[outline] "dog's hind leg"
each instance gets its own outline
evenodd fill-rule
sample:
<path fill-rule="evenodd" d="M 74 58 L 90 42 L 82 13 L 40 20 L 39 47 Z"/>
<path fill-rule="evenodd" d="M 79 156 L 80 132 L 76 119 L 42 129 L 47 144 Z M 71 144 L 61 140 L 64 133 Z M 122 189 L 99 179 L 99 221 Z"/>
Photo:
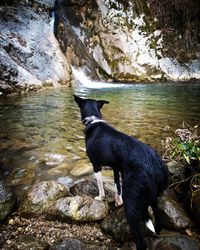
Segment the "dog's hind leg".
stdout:
<path fill-rule="evenodd" d="M 136 249 L 139 250 L 146 250 L 147 248 L 143 235 L 140 228 L 140 221 L 141 219 L 139 207 L 133 207 L 130 203 L 130 197 L 125 197 L 127 198 L 123 199 L 124 203 L 124 210 L 128 223 L 133 231 L 136 241 Z M 131 203 L 137 204 L 137 201 L 131 200 Z"/>
<path fill-rule="evenodd" d="M 105 197 L 105 189 L 104 191 L 102 176 L 101 171 L 96 172 L 94 173 L 96 178 L 99 191 L 99 196 L 96 196 L 95 199 L 98 200 L 103 200 Z"/>
<path fill-rule="evenodd" d="M 151 205 L 153 212 L 155 220 L 155 230 L 157 234 L 159 234 L 163 227 L 163 224 L 158 211 L 157 198 L 154 198 L 151 204 Z"/>
<path fill-rule="evenodd" d="M 114 174 L 115 190 L 115 206 L 118 207 L 123 205 L 122 194 L 122 192 L 120 180 L 120 175 L 119 170 L 114 169 L 113 172 L 114 170 Z"/>

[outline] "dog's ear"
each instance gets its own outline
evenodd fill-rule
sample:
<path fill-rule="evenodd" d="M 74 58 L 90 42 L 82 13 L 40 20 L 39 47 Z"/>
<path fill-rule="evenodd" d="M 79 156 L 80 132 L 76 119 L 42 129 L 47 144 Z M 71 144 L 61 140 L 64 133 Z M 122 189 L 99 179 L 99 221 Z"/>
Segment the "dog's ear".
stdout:
<path fill-rule="evenodd" d="M 81 108 L 83 104 L 84 101 L 85 100 L 75 95 L 73 95 L 74 97 L 75 102 L 78 104 L 79 108 Z"/>
<path fill-rule="evenodd" d="M 97 105 L 98 109 L 101 109 L 102 108 L 104 104 L 108 104 L 110 102 L 103 100 L 99 100 L 98 102 L 97 100 Z"/>

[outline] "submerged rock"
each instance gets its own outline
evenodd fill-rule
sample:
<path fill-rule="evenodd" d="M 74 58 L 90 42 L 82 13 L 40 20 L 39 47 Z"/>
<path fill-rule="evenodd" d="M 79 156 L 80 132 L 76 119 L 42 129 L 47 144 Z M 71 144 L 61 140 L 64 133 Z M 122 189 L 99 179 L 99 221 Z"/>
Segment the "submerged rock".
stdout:
<path fill-rule="evenodd" d="M 71 175 L 77 177 L 84 175 L 92 174 L 93 173 L 93 169 L 92 165 L 87 162 L 88 161 L 83 160 L 83 161 L 81 160 L 77 162 L 74 166 L 70 172 Z"/>
<path fill-rule="evenodd" d="M 10 188 L 1 180 L 0 181 L 0 221 L 2 221 L 9 215 L 13 208 L 15 204 L 15 197 Z"/>
<path fill-rule="evenodd" d="M 178 230 L 187 228 L 191 226 L 192 225 L 192 221 L 191 220 L 183 209 L 179 204 L 169 197 L 167 196 L 162 196 L 162 198 L 160 198 L 159 203 L 158 202 L 160 216 L 162 217 L 162 220 L 164 227 L 171 229 L 176 229 Z"/>
<path fill-rule="evenodd" d="M 22 202 L 21 206 L 20 207 L 20 212 L 29 214 L 30 213 L 37 214 L 42 213 L 46 213 L 46 212 L 49 207 L 51 203 L 59 199 L 59 198 L 67 196 L 69 194 L 69 190 L 62 184 L 58 183 L 54 181 L 45 181 L 34 185 L 27 194 L 27 195 Z"/>
<path fill-rule="evenodd" d="M 52 203 L 47 212 L 51 215 L 65 219 L 83 222 L 97 221 L 103 219 L 108 215 L 109 209 L 107 202 L 103 201 L 98 201 L 87 196 L 82 197 L 80 196 L 75 196 L 73 197 L 68 197 L 62 198 L 53 203 Z"/>

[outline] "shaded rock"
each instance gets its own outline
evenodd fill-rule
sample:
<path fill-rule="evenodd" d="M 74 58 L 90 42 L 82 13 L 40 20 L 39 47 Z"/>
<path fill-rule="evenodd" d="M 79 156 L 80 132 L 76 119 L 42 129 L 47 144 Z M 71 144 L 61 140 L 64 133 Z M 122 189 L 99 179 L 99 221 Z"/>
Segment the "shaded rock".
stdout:
<path fill-rule="evenodd" d="M 150 238 L 148 239 L 148 243 L 149 249 L 169 250 L 199 250 L 200 248 L 200 242 L 194 239 L 193 238 L 178 234 L 176 235 L 173 234 L 172 236 L 162 236 L 159 238 Z"/>
<path fill-rule="evenodd" d="M 169 197 L 168 196 L 164 196 L 159 199 L 159 204 L 158 202 L 160 216 L 162 217 L 162 221 L 165 227 L 171 229 L 183 229 L 191 226 L 192 224 L 192 222 L 183 209 L 180 205 Z"/>
<path fill-rule="evenodd" d="M 69 193 L 69 191 L 66 186 L 63 185 L 54 181 L 46 181 L 35 184 L 31 189 L 30 189 L 23 201 L 20 207 L 20 212 L 25 213 L 45 213 L 46 211 L 49 207 L 52 202 L 59 199 L 59 198 L 67 196 Z"/>
<path fill-rule="evenodd" d="M 104 232 L 109 235 L 114 239 L 117 241 L 126 241 L 133 240 L 133 234 L 130 227 L 127 222 L 127 220 L 124 214 L 124 210 L 123 207 L 116 210 L 111 214 L 105 218 L 103 222 L 101 224 L 101 228 L 103 231 Z"/>
<path fill-rule="evenodd" d="M 198 221 L 199 225 L 200 223 L 200 191 L 199 189 L 193 192 L 192 201 L 192 209 L 194 218 Z"/>
<path fill-rule="evenodd" d="M 77 239 L 69 238 L 65 239 L 63 239 L 53 244 L 54 245 L 50 247 L 50 250 L 83 250 L 94 250 L 98 249 L 105 250 L 114 250 L 114 248 L 110 247 L 103 246 L 99 245 L 88 244 L 81 241 Z"/>
<path fill-rule="evenodd" d="M 12 193 L 10 188 L 6 186 L 4 182 L 0 180 L 0 221 L 3 221 L 9 214 L 13 208 L 15 204 L 15 198 L 13 193 Z"/>
<path fill-rule="evenodd" d="M 80 182 L 79 182 L 75 184 L 75 185 L 71 187 L 70 192 L 74 195 L 81 195 L 79 196 L 85 195 L 89 196 L 93 198 L 94 198 L 99 195 L 99 193 L 97 183 L 96 181 L 85 180 Z M 113 202 L 114 200 L 114 192 L 106 187 L 105 186 L 106 200 L 109 202 Z"/>
<path fill-rule="evenodd" d="M 178 173 L 182 172 L 182 169 L 180 165 L 177 161 L 173 160 L 174 161 L 171 161 L 166 164 L 170 173 L 174 174 L 178 174 Z"/>
<path fill-rule="evenodd" d="M 77 177 L 84 175 L 92 174 L 93 173 L 93 169 L 92 165 L 85 161 L 78 161 L 70 172 L 71 175 Z"/>
<path fill-rule="evenodd" d="M 43 250 L 48 249 L 48 244 L 45 242 L 40 240 L 33 236 L 31 236 L 23 235 L 19 237 L 17 241 L 17 246 L 12 244 L 8 245 L 4 248 L 5 250 L 12 249 L 29 250 Z"/>
<path fill-rule="evenodd" d="M 104 219 L 108 214 L 109 208 L 107 202 L 103 201 L 99 201 L 95 200 L 90 197 L 86 196 L 83 197 L 79 196 L 73 196 L 75 197 L 70 197 L 62 198 L 51 204 L 51 207 L 47 210 L 48 214 L 53 215 L 57 217 L 59 216 L 60 218 L 83 222 L 96 221 Z"/>

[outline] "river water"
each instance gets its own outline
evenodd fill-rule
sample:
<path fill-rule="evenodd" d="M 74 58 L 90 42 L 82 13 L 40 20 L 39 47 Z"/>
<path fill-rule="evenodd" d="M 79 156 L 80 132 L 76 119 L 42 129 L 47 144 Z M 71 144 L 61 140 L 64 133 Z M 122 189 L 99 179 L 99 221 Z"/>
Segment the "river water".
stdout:
<path fill-rule="evenodd" d="M 104 119 L 108 121 L 113 126 L 124 132 L 134 136 L 153 147 L 162 155 L 163 149 L 160 142 L 168 136 L 173 135 L 175 129 L 180 127 L 183 121 L 193 126 L 200 123 L 200 84 L 147 84 L 124 85 L 103 85 L 100 87 L 89 88 L 81 85 L 70 88 L 50 89 L 20 97 L 0 98 L 0 175 L 9 182 L 11 186 L 15 187 L 16 191 L 20 194 L 31 185 L 36 182 L 43 180 L 56 180 L 70 186 L 75 182 L 85 178 L 90 178 L 92 171 L 85 153 L 83 131 L 83 125 L 81 124 L 79 110 L 73 99 L 74 93 L 80 96 L 107 100 L 111 103 L 104 105 L 102 112 Z"/>

